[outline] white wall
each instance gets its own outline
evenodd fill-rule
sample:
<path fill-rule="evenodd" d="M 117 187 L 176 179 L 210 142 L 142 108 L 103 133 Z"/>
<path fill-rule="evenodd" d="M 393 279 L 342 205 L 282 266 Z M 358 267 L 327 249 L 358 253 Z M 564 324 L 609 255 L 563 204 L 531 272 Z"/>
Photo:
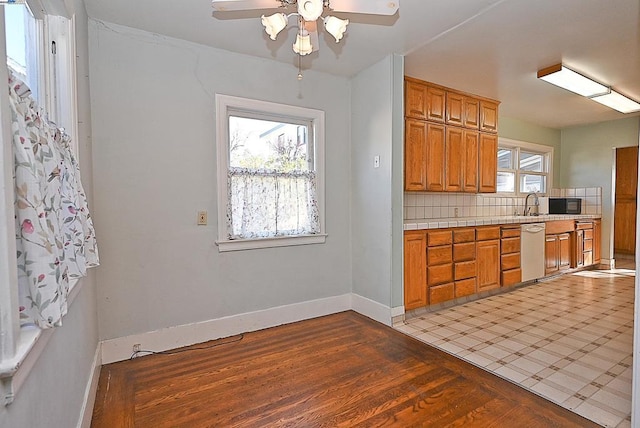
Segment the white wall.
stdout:
<path fill-rule="evenodd" d="M 294 66 L 232 53 L 120 26 L 90 20 L 91 82 L 94 151 L 95 223 L 98 232 L 102 268 L 98 272 L 98 308 L 101 339 L 108 339 L 338 295 L 351 292 L 349 187 L 350 171 L 350 87 L 347 79 L 307 70 L 301 83 L 296 79 L 297 71 Z M 326 228 L 328 236 L 325 244 L 282 248 L 219 253 L 214 242 L 217 238 L 217 224 L 214 93 L 258 99 L 324 110 L 326 114 Z M 197 210 L 208 210 L 209 226 L 196 226 Z"/>
<path fill-rule="evenodd" d="M 56 427 L 75 427 L 78 423 L 85 393 L 92 372 L 94 357 L 98 343 L 98 335 L 95 286 L 95 269 L 91 269 L 88 277 L 81 280 L 77 286 L 81 288 L 78 296 L 73 303 L 63 321 L 63 326 L 55 330 L 44 352 L 38 360 L 19 391 L 13 403 L 8 406 L 0 406 L 0 427 L 26 427 L 33 428 Z M 75 13 L 76 19 L 79 118 L 79 158 L 84 188 L 91 204 L 92 197 L 91 142 L 91 129 L 89 97 L 89 78 L 87 40 L 88 36 L 87 19 L 82 0 L 69 0 L 65 2 L 70 13 Z M 0 30 L 4 32 L 4 20 L 0 24 Z M 98 239 L 102 236 L 98 229 Z"/>
<path fill-rule="evenodd" d="M 393 205 L 399 202 L 400 220 L 403 202 L 394 198 L 394 194 L 401 194 L 402 187 L 394 188 L 393 173 L 402 175 L 402 130 L 400 130 L 400 138 L 395 144 L 400 146 L 400 150 L 394 150 L 394 125 L 394 115 L 402 115 L 402 107 L 396 111 L 395 100 L 398 96 L 395 81 L 398 77 L 402 83 L 403 62 L 401 57 L 390 56 L 352 77 L 352 130 L 351 137 L 352 179 L 351 183 L 353 292 L 388 307 L 393 307 L 392 296 L 394 250 L 402 251 L 402 222 L 399 223 L 400 248 L 394 248 L 393 241 L 398 235 L 393 228 Z M 374 168 L 374 156 L 380 156 L 380 167 Z M 400 101 L 402 98 L 402 85 L 400 85 Z M 402 258 L 395 261 L 400 265 Z"/>
<path fill-rule="evenodd" d="M 560 181 L 561 187 L 602 187 L 602 229 L 602 257 L 606 259 L 613 259 L 612 184 L 612 176 L 615 153 L 613 149 L 619 147 L 638 146 L 640 123 L 638 116 L 625 119 L 598 123 L 590 125 L 568 128 L 561 130 L 562 139 L 561 148 L 562 167 Z"/>

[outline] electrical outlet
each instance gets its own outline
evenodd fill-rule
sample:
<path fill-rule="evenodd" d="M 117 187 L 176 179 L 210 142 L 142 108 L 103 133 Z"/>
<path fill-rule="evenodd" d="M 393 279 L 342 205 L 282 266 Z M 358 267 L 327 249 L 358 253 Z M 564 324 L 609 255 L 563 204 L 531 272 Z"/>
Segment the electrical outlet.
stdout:
<path fill-rule="evenodd" d="M 141 348 L 141 344 L 134 344 L 133 346 L 133 350 L 134 354 L 136 352 L 140 352 Z"/>
<path fill-rule="evenodd" d="M 207 211 L 199 211 L 198 213 L 197 220 L 197 224 L 200 225 L 207 225 Z"/>
<path fill-rule="evenodd" d="M 459 215 L 459 208 L 456 207 L 454 210 L 454 216 L 457 218 Z"/>

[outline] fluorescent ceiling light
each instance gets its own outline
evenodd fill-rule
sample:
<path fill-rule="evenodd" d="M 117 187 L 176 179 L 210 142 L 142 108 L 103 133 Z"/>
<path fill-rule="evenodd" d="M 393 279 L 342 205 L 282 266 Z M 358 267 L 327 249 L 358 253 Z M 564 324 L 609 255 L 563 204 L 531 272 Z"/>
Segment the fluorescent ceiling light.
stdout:
<path fill-rule="evenodd" d="M 610 91 L 609 87 L 596 82 L 570 69 L 565 67 L 561 63 L 538 71 L 537 75 L 540 79 L 580 95 L 587 97 L 591 97 L 606 94 Z"/>
<path fill-rule="evenodd" d="M 637 102 L 615 91 L 611 90 L 611 92 L 607 94 L 593 97 L 591 99 L 597 102 L 607 106 L 618 111 L 622 113 L 629 113 L 636 112 L 640 111 L 640 103 Z"/>

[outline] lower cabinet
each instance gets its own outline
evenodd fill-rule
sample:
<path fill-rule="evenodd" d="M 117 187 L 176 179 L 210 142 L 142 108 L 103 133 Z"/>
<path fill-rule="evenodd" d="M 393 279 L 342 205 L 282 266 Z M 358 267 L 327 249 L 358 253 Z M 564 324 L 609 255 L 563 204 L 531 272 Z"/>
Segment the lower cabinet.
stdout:
<path fill-rule="evenodd" d="M 565 232 L 566 233 L 554 234 L 547 234 L 545 244 L 545 263 L 546 267 L 545 271 L 546 275 L 552 274 L 571 268 L 571 233 Z"/>
<path fill-rule="evenodd" d="M 494 289 L 500 287 L 500 226 L 496 227 L 488 227 L 478 228 L 476 232 L 476 253 L 477 275 L 477 288 L 478 292 Z"/>
<path fill-rule="evenodd" d="M 404 304 L 406 311 L 427 305 L 426 282 L 426 231 L 408 231 L 404 233 Z"/>
<path fill-rule="evenodd" d="M 521 279 L 520 228 L 509 225 L 495 226 L 486 226 L 404 231 L 404 304 L 406 311 L 436 304 L 486 291 L 518 284 Z M 546 275 L 553 275 L 574 267 L 583 267 L 600 262 L 601 233 L 601 220 L 585 221 L 564 220 L 547 222 L 545 250 Z"/>

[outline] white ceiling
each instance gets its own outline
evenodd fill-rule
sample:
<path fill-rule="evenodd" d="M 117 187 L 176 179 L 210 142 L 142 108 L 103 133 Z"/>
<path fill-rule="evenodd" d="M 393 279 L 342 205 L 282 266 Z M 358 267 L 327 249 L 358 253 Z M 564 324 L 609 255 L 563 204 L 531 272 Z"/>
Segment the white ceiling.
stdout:
<path fill-rule="evenodd" d="M 556 128 L 623 118 L 628 116 L 539 80 L 535 77 L 537 70 L 560 62 L 640 101 L 640 0 L 401 0 L 398 14 L 392 17 L 353 14 L 348 16 L 351 22 L 343 40 L 338 44 L 327 34 L 321 33 L 320 50 L 302 59 L 302 67 L 350 77 L 392 53 L 405 55 L 405 71 L 407 75 L 501 101 L 501 115 Z M 294 39 L 294 27 L 280 34 L 277 41 L 270 41 L 258 19 L 265 11 L 214 13 L 209 0 L 84 0 L 90 17 L 240 53 L 267 58 L 291 64 L 291 75 L 281 77 L 295 79 L 297 58 L 291 49 Z"/>

